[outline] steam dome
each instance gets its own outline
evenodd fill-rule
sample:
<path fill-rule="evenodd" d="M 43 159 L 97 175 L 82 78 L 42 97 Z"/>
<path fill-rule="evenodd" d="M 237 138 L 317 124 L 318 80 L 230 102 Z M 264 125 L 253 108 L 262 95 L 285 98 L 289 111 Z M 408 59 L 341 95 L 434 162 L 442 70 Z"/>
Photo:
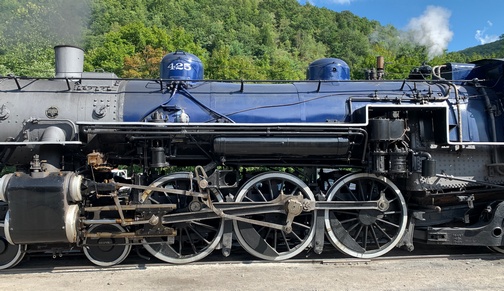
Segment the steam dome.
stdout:
<path fill-rule="evenodd" d="M 202 80 L 204 71 L 203 65 L 200 59 L 194 55 L 183 51 L 178 51 L 176 52 L 165 55 L 161 61 L 160 68 L 161 79 L 191 80 Z"/>
<path fill-rule="evenodd" d="M 307 80 L 350 80 L 350 69 L 347 63 L 341 59 L 333 58 L 325 58 L 314 61 L 310 64 L 308 69 L 307 76 Z"/>

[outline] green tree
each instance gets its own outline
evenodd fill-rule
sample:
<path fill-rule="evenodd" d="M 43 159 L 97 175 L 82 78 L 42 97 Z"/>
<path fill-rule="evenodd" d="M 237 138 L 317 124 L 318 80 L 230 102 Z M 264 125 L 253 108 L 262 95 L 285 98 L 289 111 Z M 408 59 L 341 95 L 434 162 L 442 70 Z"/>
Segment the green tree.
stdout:
<path fill-rule="evenodd" d="M 185 50 L 201 56 L 203 61 L 205 55 L 204 50 L 199 47 L 194 41 L 192 36 L 184 31 L 182 28 L 176 28 L 170 31 L 156 27 L 148 27 L 140 22 L 135 22 L 122 26 L 115 25 L 113 30 L 99 37 L 91 39 L 87 46 L 88 50 L 86 56 L 86 69 L 91 70 L 102 69 L 109 72 L 113 72 L 120 76 L 137 77 L 145 77 L 152 78 L 159 77 L 159 61 L 154 69 L 153 60 L 161 60 L 162 56 L 168 52 L 179 50 Z"/>
<path fill-rule="evenodd" d="M 158 62 L 165 53 L 183 49 L 200 57 L 205 65 L 207 78 L 241 79 L 303 79 L 308 63 L 323 57 L 335 57 L 343 59 L 350 65 L 352 79 L 363 78 L 364 70 L 374 67 L 377 55 L 385 55 L 387 78 L 405 78 L 411 69 L 427 60 L 426 48 L 414 45 L 404 40 L 398 30 L 391 26 L 382 26 L 376 21 L 361 18 L 348 11 L 336 12 L 308 4 L 302 5 L 295 0 L 41 0 L 2 0 L 0 4 L 0 59 L 0 74 L 47 76 L 53 75 L 53 45 L 70 44 L 83 46 L 86 52 L 85 70 L 102 69 L 116 73 L 120 76 L 154 78 L 159 74 Z M 454 53 L 445 53 L 429 62 L 435 64 L 449 61 L 466 62 L 479 57 L 492 57 L 504 55 L 503 42 L 495 42 L 490 49 Z"/>
<path fill-rule="evenodd" d="M 54 57 L 53 46 L 61 44 L 81 45 L 83 29 L 86 25 L 90 2 L 70 0 L 34 1 L 21 0 L 17 1 L 5 0 L 0 3 L 0 19 L 3 23 L 0 27 L 0 74 L 7 74 L 41 76 L 54 76 Z"/>

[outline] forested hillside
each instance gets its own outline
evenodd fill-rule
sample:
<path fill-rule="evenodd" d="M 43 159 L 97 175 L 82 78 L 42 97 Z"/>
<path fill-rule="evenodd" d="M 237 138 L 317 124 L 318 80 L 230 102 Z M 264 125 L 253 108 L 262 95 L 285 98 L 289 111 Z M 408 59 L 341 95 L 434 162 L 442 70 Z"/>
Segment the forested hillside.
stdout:
<path fill-rule="evenodd" d="M 473 47 L 465 49 L 459 52 L 460 53 L 464 55 L 470 56 L 475 55 L 482 55 L 486 56 L 504 58 L 504 41 L 503 36 L 501 36 L 500 40 L 482 45 L 480 45 Z"/>
<path fill-rule="evenodd" d="M 427 60 L 426 48 L 412 43 L 392 26 L 382 26 L 376 21 L 358 17 L 347 11 L 339 13 L 307 4 L 303 6 L 294 0 L 81 0 L 2 0 L 0 6 L 0 74 L 43 76 L 53 76 L 53 45 L 68 44 L 84 47 L 86 54 L 85 69 L 111 71 L 123 77 L 158 77 L 160 60 L 164 54 L 177 50 L 184 50 L 199 56 L 205 64 L 205 79 L 304 79 L 307 65 L 312 61 L 322 57 L 337 57 L 346 61 L 352 69 L 352 78 L 362 78 L 364 70 L 375 66 L 376 55 L 385 56 L 387 78 L 405 78 L 411 68 Z M 433 65 L 449 61 L 464 61 L 484 57 L 476 54 L 468 56 L 457 53 L 444 54 L 428 61 Z"/>

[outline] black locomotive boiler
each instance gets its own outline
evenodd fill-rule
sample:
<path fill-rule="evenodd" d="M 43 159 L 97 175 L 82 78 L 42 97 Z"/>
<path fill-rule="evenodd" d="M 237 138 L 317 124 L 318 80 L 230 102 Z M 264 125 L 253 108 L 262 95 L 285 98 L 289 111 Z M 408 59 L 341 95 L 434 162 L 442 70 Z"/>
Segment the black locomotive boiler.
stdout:
<path fill-rule="evenodd" d="M 392 81 L 378 80 L 350 81 L 348 65 L 339 59 L 321 59 L 310 64 L 307 81 L 243 81 L 231 82 L 204 80 L 202 62 L 190 53 L 176 52 L 163 57 L 159 80 L 119 79 L 114 74 L 82 72 L 83 50 L 70 46 L 57 46 L 56 51 L 56 76 L 48 79 L 6 76 L 0 78 L 0 161 L 5 173 L 0 179 L 0 269 L 13 267 L 30 252 L 52 252 L 54 256 L 81 249 L 90 261 L 102 267 L 122 263 L 133 247 L 141 247 L 160 260 L 176 264 L 197 261 L 219 248 L 226 257 L 238 243 L 250 254 L 266 260 L 289 259 L 309 249 L 320 254 L 328 241 L 344 254 L 360 258 L 379 257 L 397 246 L 412 250 L 415 242 L 431 244 L 487 246 L 497 251 L 503 251 L 504 125 L 504 59 L 489 59 L 466 64 L 450 63 L 436 67 L 431 71 L 417 70 L 406 80 Z"/>

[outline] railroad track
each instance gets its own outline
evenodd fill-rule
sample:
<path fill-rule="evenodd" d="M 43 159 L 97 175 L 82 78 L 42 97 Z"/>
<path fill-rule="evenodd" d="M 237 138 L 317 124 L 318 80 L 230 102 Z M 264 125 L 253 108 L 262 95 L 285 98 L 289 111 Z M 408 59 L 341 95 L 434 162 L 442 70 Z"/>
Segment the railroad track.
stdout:
<path fill-rule="evenodd" d="M 504 259 L 504 255 L 493 252 L 484 247 L 454 247 L 423 245 L 417 245 L 417 249 L 411 253 L 401 249 L 396 249 L 385 255 L 377 258 L 369 259 L 359 259 L 345 256 L 336 250 L 329 247 L 321 256 L 309 251 L 303 253 L 292 259 L 281 261 L 275 261 L 259 260 L 242 250 L 238 250 L 234 252 L 228 257 L 223 257 L 220 252 L 216 251 L 203 260 L 191 263 L 191 265 L 236 264 L 260 264 L 283 263 L 287 264 L 291 263 L 302 264 L 327 264 L 342 265 L 388 261 L 423 260 L 438 260 L 445 259 L 456 260 L 473 259 L 496 260 Z M 45 272 L 72 272 L 104 270 L 145 269 L 149 267 L 168 266 L 176 266 L 151 257 L 147 257 L 144 253 L 132 252 L 128 258 L 121 264 L 105 268 L 96 266 L 89 262 L 85 256 L 79 252 L 65 254 L 61 257 L 54 258 L 49 254 L 37 254 L 27 255 L 23 261 L 13 269 L 0 270 L 0 274 L 15 274 Z"/>

